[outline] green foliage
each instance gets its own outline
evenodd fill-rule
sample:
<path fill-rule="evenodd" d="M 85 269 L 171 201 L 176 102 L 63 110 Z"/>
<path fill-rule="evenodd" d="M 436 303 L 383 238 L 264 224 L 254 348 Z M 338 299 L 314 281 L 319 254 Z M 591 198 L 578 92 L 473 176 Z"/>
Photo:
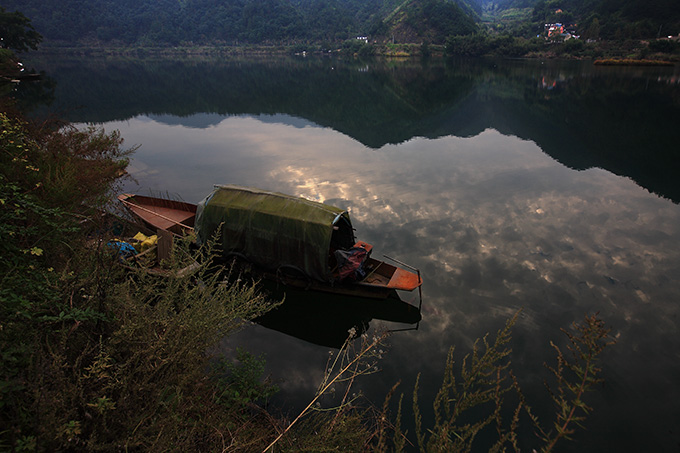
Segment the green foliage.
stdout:
<path fill-rule="evenodd" d="M 478 28 L 471 14 L 465 11 L 456 3 L 440 0 L 408 0 L 397 7 L 376 24 L 372 28 L 373 39 L 383 42 L 394 41 L 401 43 L 420 43 L 427 41 L 436 44 L 442 44 L 448 36 L 467 35 L 476 32 Z"/>
<path fill-rule="evenodd" d="M 606 0 L 540 0 L 535 5 L 532 15 L 535 30 L 542 30 L 543 24 L 555 22 L 583 24 L 583 28 L 579 31 L 585 39 L 596 39 L 600 38 L 617 40 L 626 39 L 639 39 L 656 37 L 663 28 L 665 34 L 677 34 L 680 30 L 680 4 L 673 0 L 622 0 L 618 1 Z M 593 19 L 598 19 L 594 26 Z"/>
<path fill-rule="evenodd" d="M 420 49 L 420 53 L 422 58 L 426 59 L 430 57 L 431 55 L 431 50 L 428 42 L 426 41 L 421 44 Z"/>
<path fill-rule="evenodd" d="M 280 442 L 274 449 L 268 451 L 297 452 L 346 452 L 351 453 L 359 451 L 382 451 L 371 448 L 370 440 L 373 433 L 370 426 L 365 422 L 371 419 L 371 412 L 359 410 L 336 412 L 313 412 L 303 420 L 299 424 L 294 431 L 294 440 Z"/>
<path fill-rule="evenodd" d="M 44 186 L 40 176 L 43 160 L 39 144 L 26 134 L 26 124 L 1 112 L 0 121 L 2 129 L 0 133 L 0 232 L 5 239 L 0 244 L 0 252 L 4 258 L 0 261 L 0 271 L 2 282 L 0 293 L 2 326 L 0 330 L 0 341 L 3 347 L 5 364 L 2 368 L 6 380 L 2 391 L 16 387 L 23 354 L 31 348 L 32 337 L 18 334 L 23 331 L 23 322 L 43 322 L 46 316 L 57 315 L 60 311 L 55 290 L 58 278 L 55 269 L 58 265 L 59 249 L 63 249 L 62 239 L 73 231 L 73 219 L 68 217 L 63 210 L 44 204 L 42 198 Z M 9 339 L 15 334 L 20 341 L 14 342 Z"/>
<path fill-rule="evenodd" d="M 23 13 L 6 13 L 13 35 L 18 37 L 17 49 L 35 48 L 40 40 L 31 23 L 53 44 L 169 46 L 216 45 L 338 43 L 359 35 L 367 35 L 385 42 L 395 37 L 397 42 L 419 44 L 426 40 L 439 45 L 449 36 L 464 36 L 480 32 L 481 6 L 475 1 L 417 0 L 400 1 L 394 0 L 265 0 L 188 0 L 180 2 L 143 0 L 139 1 L 65 0 L 53 4 L 38 0 L 4 0 L 5 8 L 20 9 Z M 484 23 L 491 33 L 504 33 L 528 39 L 543 33 L 545 24 L 555 22 L 575 24 L 578 34 L 585 39 L 602 39 L 619 41 L 627 39 L 647 39 L 680 34 L 680 4 L 675 0 L 513 0 L 494 2 L 485 6 Z M 90 14 L 81 14 L 85 7 Z"/>
<path fill-rule="evenodd" d="M 356 35 L 368 28 L 381 5 L 379 1 L 343 0 L 326 0 L 322 2 L 275 0 L 187 0 L 182 2 L 147 0 L 110 2 L 103 0 L 63 0 L 54 5 L 36 0 L 8 0 L 4 3 L 9 7 L 19 9 L 33 20 L 48 41 L 76 43 L 91 45 L 101 43 L 119 45 L 139 44 L 153 46 L 175 46 L 181 43 L 194 44 L 230 44 L 281 42 L 291 43 L 309 40 L 326 40 L 339 41 Z M 87 15 L 82 14 L 83 8 L 89 10 Z"/>
<path fill-rule="evenodd" d="M 559 56 L 584 57 L 588 56 L 588 52 L 592 51 L 594 46 L 586 43 L 582 40 L 576 39 L 570 39 L 563 42 L 550 44 L 550 51 Z"/>
<path fill-rule="evenodd" d="M 32 133 L 30 125 L 18 118 L 3 112 L 0 116 L 2 131 L 0 135 L 0 231 L 5 239 L 0 245 L 3 259 L 0 263 L 2 286 L 0 293 L 0 346 L 3 352 L 0 365 L 0 404 L 4 426 L 14 427 L 32 423 L 30 396 L 34 367 L 41 366 L 38 352 L 44 346 L 41 342 L 52 336 L 45 333 L 70 325 L 95 324 L 105 317 L 97 307 L 80 298 L 83 293 L 64 293 L 64 283 L 72 279 L 68 269 L 69 256 L 78 245 L 69 243 L 77 229 L 77 218 L 83 211 L 67 211 L 63 207 L 51 204 L 50 190 L 66 189 L 64 183 L 57 184 L 47 177 L 50 168 L 64 170 L 78 163 L 78 159 L 56 162 L 46 145 L 52 135 L 60 133 L 50 128 L 39 129 L 40 133 Z M 114 168 L 121 153 L 108 153 L 103 159 Z M 105 173 L 101 173 L 103 186 L 92 185 L 92 193 L 104 190 L 109 183 Z M 23 437 L 30 439 L 33 433 L 22 433 L 20 427 L 12 434 L 20 443 Z M 88 198 L 86 192 L 79 194 L 81 203 Z M 71 184 L 71 190 L 77 190 L 78 184 Z M 80 156 L 90 160 L 93 156 Z M 77 176 L 72 182 L 80 181 Z"/>
<path fill-rule="evenodd" d="M 477 27 L 472 17 L 464 13 L 462 9 L 455 3 L 433 0 L 424 0 L 421 4 L 417 4 L 407 11 L 407 16 L 406 23 L 410 25 L 419 36 L 425 36 L 432 33 L 438 43 L 442 42 L 444 37 L 468 35 L 477 31 Z"/>
<path fill-rule="evenodd" d="M 175 46 L 181 44 L 200 44 L 289 43 L 331 41 L 338 42 L 367 33 L 400 6 L 402 2 L 369 0 L 298 0 L 294 1 L 280 0 L 188 0 L 184 2 L 156 1 L 151 0 L 110 2 L 103 0 L 62 0 L 57 6 L 36 0 L 6 0 L 7 6 L 20 9 L 30 17 L 49 41 L 75 43 L 90 45 L 94 44 Z M 455 3 L 442 0 L 425 0 L 412 20 L 416 26 L 433 28 L 438 34 L 437 39 L 442 40 L 449 34 L 464 34 L 477 27 L 474 22 L 475 8 L 463 0 Z M 92 13 L 86 15 L 81 14 L 84 7 Z"/>
<path fill-rule="evenodd" d="M 419 404 L 419 376 L 413 392 L 413 410 L 415 425 L 415 440 L 420 451 L 442 451 L 451 452 L 520 450 L 520 445 L 528 442 L 519 435 L 520 425 L 526 422 L 533 427 L 544 452 L 552 451 L 560 440 L 569 438 L 577 426 L 582 428 L 586 415 L 593 410 L 584 403 L 584 395 L 600 382 L 597 359 L 606 347 L 613 344 L 602 321 L 595 316 L 586 316 L 583 322 L 564 332 L 569 342 L 568 350 L 572 353 L 569 359 L 556 344 L 551 344 L 557 353 L 557 367 L 547 367 L 556 384 L 551 396 L 555 404 L 555 418 L 548 430 L 532 412 L 511 369 L 511 329 L 517 321 L 518 312 L 491 341 L 487 334 L 474 343 L 471 353 L 466 355 L 458 367 L 454 361 L 454 348 L 450 349 L 445 366 L 443 382 L 433 401 L 434 423 L 425 426 Z M 374 360 L 383 352 L 376 349 L 383 337 L 364 342 L 355 351 L 350 348 L 351 333 L 348 341 L 338 353 L 330 356 L 327 369 L 316 395 L 309 404 L 263 451 L 405 451 L 408 445 L 413 446 L 401 428 L 403 394 L 399 399 L 396 420 L 390 421 L 388 408 L 399 382 L 388 393 L 382 409 L 360 409 L 354 401 L 347 401 L 354 379 L 376 369 Z M 333 407 L 325 408 L 319 402 L 322 397 L 340 384 L 345 384 L 342 401 Z"/>
<path fill-rule="evenodd" d="M 421 451 L 470 451 L 478 435 L 488 426 L 495 424 L 499 438 L 493 449 L 497 450 L 507 443 L 515 444 L 514 431 L 504 432 L 501 415 L 505 394 L 516 388 L 516 383 L 509 370 L 510 363 L 508 359 L 511 350 L 506 346 L 510 340 L 510 330 L 516 321 L 517 315 L 500 330 L 492 344 L 485 335 L 481 340 L 474 343 L 472 353 L 465 356 L 460 367 L 460 380 L 456 380 L 456 372 L 454 368 L 454 348 L 450 349 L 447 357 L 443 383 L 433 402 L 435 418 L 434 425 L 424 433 L 418 401 L 418 379 L 415 384 L 413 404 L 417 438 Z M 474 419 L 464 417 L 473 410 L 482 408 L 482 416 Z M 512 427 L 517 424 L 516 414 L 511 423 Z"/>
<path fill-rule="evenodd" d="M 212 365 L 213 372 L 216 376 L 217 387 L 221 390 L 216 402 L 229 406 L 235 405 L 244 406 L 257 402 L 264 402 L 278 391 L 278 387 L 267 379 L 263 379 L 265 368 L 265 360 L 263 356 L 257 357 L 238 347 L 237 352 L 237 363 L 220 358 Z"/>
<path fill-rule="evenodd" d="M 362 40 L 356 39 L 350 39 L 344 41 L 341 47 L 343 51 L 352 54 L 367 55 L 373 52 L 373 47 Z"/>
<path fill-rule="evenodd" d="M 12 79 L 20 74 L 22 68 L 19 61 L 15 55 L 10 49 L 0 48 L 0 77 L 4 77 L 8 79 Z"/>
<path fill-rule="evenodd" d="M 362 46 L 361 46 L 357 53 L 358 56 L 363 57 L 368 57 L 374 55 L 375 51 L 374 47 L 372 45 L 366 44 Z"/>
<path fill-rule="evenodd" d="M 672 54 L 676 54 L 680 53 L 680 42 L 666 39 L 660 39 L 658 40 L 654 40 L 649 42 L 649 50 L 653 52 L 658 52 Z"/>
<path fill-rule="evenodd" d="M 450 56 L 479 56 L 487 54 L 489 49 L 489 40 L 484 35 L 478 34 L 467 36 L 456 36 L 448 38 L 446 44 L 446 54 Z"/>
<path fill-rule="evenodd" d="M 0 38 L 1 36 L 0 46 L 19 52 L 26 51 L 31 49 L 36 50 L 39 43 L 42 41 L 42 37 L 35 29 L 28 18 L 18 11 L 9 13 L 4 7 L 0 7 Z"/>
<path fill-rule="evenodd" d="M 540 40 L 519 38 L 506 35 L 491 36 L 479 34 L 464 36 L 453 36 L 448 39 L 446 45 L 446 54 L 450 56 L 474 56 L 493 55 L 515 57 L 523 56 L 529 53 L 538 51 L 543 48 L 544 43 Z"/>
<path fill-rule="evenodd" d="M 243 321 L 261 314 L 268 309 L 269 303 L 255 292 L 254 287 L 225 283 L 225 275 L 210 268 L 207 260 L 192 276 L 160 278 L 140 270 L 133 276 L 116 285 L 111 293 L 109 305 L 116 318 L 109 327 L 112 331 L 88 373 L 98 384 L 89 397 L 84 397 L 81 404 L 102 406 L 101 398 L 105 396 L 112 404 L 103 407 L 107 411 L 100 417 L 107 423 L 90 426 L 90 439 L 112 446 L 120 435 L 126 435 L 126 445 L 139 448 L 188 449 L 196 442 L 213 442 L 203 438 L 211 431 L 210 426 L 220 424 L 230 417 L 218 395 L 219 387 L 204 370 L 209 369 L 210 351 L 223 338 L 241 325 Z M 251 396 L 263 395 L 265 391 L 256 381 L 240 379 L 240 394 Z M 170 261 L 172 269 L 184 268 L 190 258 L 178 250 Z M 258 372 L 249 362 L 244 368 L 241 377 Z M 256 389 L 246 387 L 252 383 Z"/>

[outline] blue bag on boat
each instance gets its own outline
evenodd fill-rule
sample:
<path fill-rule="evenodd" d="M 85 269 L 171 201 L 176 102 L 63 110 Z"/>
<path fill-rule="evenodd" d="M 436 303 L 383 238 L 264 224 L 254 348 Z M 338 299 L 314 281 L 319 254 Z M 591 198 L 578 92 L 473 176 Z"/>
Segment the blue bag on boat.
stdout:
<path fill-rule="evenodd" d="M 117 251 L 119 258 L 123 262 L 137 254 L 136 250 L 130 243 L 118 240 L 114 240 L 107 243 L 107 246 Z"/>

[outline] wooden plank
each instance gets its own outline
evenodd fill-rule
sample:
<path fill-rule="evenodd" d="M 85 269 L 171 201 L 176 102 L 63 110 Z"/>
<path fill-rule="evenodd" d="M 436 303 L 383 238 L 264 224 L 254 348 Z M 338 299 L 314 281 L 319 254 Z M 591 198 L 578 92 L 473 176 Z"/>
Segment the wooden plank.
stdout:
<path fill-rule="evenodd" d="M 157 231 L 158 238 L 157 247 L 157 257 L 159 264 L 164 260 L 169 260 L 171 256 L 172 249 L 173 243 L 173 235 L 170 231 L 159 229 Z"/>

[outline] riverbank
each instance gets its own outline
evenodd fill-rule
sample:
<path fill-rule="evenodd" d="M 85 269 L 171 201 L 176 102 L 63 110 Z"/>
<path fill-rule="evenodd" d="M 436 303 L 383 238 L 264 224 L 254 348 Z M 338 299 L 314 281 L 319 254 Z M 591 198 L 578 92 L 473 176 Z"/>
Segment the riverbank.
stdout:
<path fill-rule="evenodd" d="M 424 43 L 367 44 L 362 42 L 349 41 L 329 49 L 316 44 L 241 45 L 237 46 L 219 45 L 183 45 L 171 47 L 161 46 L 93 46 L 43 45 L 36 54 L 57 54 L 65 56 L 92 57 L 178 58 L 189 57 L 260 58 L 276 56 L 341 56 L 350 58 L 375 57 L 400 58 L 443 58 L 457 56 L 479 57 L 488 56 L 507 58 L 586 60 L 614 62 L 643 65 L 680 63 L 680 47 L 663 52 L 647 41 L 634 41 L 610 42 L 606 41 L 590 42 L 575 40 L 558 43 L 550 43 L 537 39 L 528 40 L 520 38 L 480 36 L 452 38 L 446 45 L 435 45 Z"/>
<path fill-rule="evenodd" d="M 598 59 L 593 62 L 594 65 L 609 66 L 672 66 L 675 64 L 673 62 L 665 60 L 634 59 Z"/>

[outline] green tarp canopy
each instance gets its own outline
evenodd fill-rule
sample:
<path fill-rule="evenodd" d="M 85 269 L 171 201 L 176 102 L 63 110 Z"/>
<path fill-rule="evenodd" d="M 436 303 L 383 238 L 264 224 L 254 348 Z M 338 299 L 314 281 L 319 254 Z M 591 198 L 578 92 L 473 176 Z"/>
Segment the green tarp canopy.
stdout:
<path fill-rule="evenodd" d="M 212 193 L 198 204 L 195 226 L 199 243 L 204 243 L 216 235 L 220 246 L 226 255 L 236 254 L 244 256 L 250 261 L 272 271 L 294 269 L 302 272 L 309 277 L 325 282 L 331 282 L 332 252 L 337 249 L 347 249 L 353 246 L 355 241 L 350 219 L 346 211 L 335 207 L 297 197 L 250 188 L 223 185 L 216 186 Z"/>

